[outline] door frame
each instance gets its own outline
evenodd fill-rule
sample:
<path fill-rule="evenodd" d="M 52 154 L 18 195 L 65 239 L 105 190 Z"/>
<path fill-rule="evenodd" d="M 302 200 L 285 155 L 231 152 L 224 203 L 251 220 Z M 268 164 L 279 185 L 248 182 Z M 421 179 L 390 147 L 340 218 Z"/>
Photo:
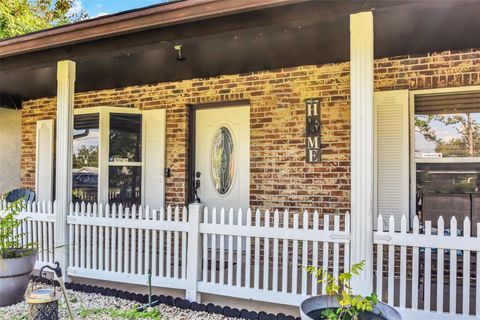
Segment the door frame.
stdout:
<path fill-rule="evenodd" d="M 250 99 L 242 99 L 244 100 L 239 100 L 216 102 L 212 103 L 196 104 L 192 104 L 188 105 L 189 124 L 188 125 L 188 144 L 187 177 L 187 202 L 191 204 L 194 200 L 194 187 L 195 163 L 196 158 L 195 149 L 195 144 L 196 136 L 195 138 L 196 126 L 196 113 L 198 110 L 211 109 L 216 109 L 239 106 L 246 105 L 250 105 Z"/>

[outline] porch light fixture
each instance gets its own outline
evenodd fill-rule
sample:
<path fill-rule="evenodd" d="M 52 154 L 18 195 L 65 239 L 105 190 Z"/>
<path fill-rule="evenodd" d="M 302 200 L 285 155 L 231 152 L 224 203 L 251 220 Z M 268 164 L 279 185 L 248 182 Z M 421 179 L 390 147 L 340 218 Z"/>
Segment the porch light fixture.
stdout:
<path fill-rule="evenodd" d="M 175 45 L 174 48 L 177 52 L 178 55 L 176 59 L 178 61 L 185 61 L 186 59 L 182 54 L 182 45 Z"/>

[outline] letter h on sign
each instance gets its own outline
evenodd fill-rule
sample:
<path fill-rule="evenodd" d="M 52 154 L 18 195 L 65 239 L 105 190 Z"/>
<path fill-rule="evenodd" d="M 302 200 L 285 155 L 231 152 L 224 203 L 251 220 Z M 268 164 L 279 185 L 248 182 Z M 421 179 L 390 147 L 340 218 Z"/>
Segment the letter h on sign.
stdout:
<path fill-rule="evenodd" d="M 321 147 L 320 142 L 320 98 L 314 98 L 305 100 L 306 110 L 306 163 L 315 163 L 320 162 L 321 158 L 320 147 Z"/>

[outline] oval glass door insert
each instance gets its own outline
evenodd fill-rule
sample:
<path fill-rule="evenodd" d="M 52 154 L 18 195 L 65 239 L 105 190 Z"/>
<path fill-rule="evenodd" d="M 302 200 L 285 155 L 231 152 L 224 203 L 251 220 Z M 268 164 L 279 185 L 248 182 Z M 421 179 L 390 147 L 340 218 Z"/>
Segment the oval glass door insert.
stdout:
<path fill-rule="evenodd" d="M 235 171 L 235 152 L 233 140 L 230 130 L 226 127 L 222 126 L 217 131 L 213 140 L 212 148 L 211 167 L 212 177 L 215 188 L 219 194 L 223 195 L 227 193 L 232 184 Z"/>

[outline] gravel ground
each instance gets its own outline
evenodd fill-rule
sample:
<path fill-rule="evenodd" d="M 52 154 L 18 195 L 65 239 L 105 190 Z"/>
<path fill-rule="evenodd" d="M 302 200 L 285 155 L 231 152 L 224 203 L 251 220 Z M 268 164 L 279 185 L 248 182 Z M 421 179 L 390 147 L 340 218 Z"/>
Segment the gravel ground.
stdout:
<path fill-rule="evenodd" d="M 72 306 L 76 319 L 103 319 L 107 320 L 112 319 L 144 319 L 183 320 L 194 319 L 217 320 L 232 319 L 224 316 L 202 312 L 196 312 L 189 310 L 185 310 L 161 304 L 160 306 L 152 310 L 150 314 L 132 312 L 138 303 L 118 298 L 109 297 L 91 293 L 76 292 L 71 290 L 67 290 L 71 301 L 72 301 Z M 4 307 L 0 307 L 0 319 L 16 320 L 27 319 L 27 306 L 24 301 L 15 305 Z M 59 303 L 59 312 L 62 319 L 67 319 L 67 310 L 63 298 Z M 157 312 L 159 307 L 160 313 Z"/>

